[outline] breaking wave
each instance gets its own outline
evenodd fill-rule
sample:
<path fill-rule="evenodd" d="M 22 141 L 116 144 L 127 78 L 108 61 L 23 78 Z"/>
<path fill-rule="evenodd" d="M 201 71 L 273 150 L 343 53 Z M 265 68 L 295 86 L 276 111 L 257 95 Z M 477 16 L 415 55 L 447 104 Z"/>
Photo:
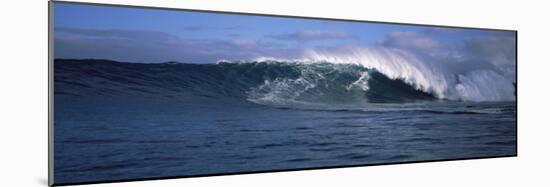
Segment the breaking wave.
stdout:
<path fill-rule="evenodd" d="M 430 94 L 439 99 L 457 100 L 464 101 L 515 101 L 515 77 L 508 77 L 505 73 L 494 67 L 482 66 L 461 65 L 460 62 L 440 62 L 434 59 L 428 60 L 424 60 L 406 51 L 397 49 L 385 48 L 351 47 L 353 48 L 343 48 L 339 50 L 309 50 L 303 58 L 294 60 L 282 60 L 271 58 L 260 58 L 256 61 L 273 61 L 277 62 L 284 61 L 298 62 L 308 64 L 316 63 L 347 64 L 356 65 L 368 69 L 377 71 L 392 80 L 399 80 L 411 86 L 415 89 L 422 92 Z"/>
<path fill-rule="evenodd" d="M 70 60 L 56 59 L 55 64 L 55 95 L 116 95 L 125 96 L 140 95 L 182 97 L 186 98 L 201 97 L 215 98 L 219 100 L 230 99 L 272 106 L 305 105 L 362 105 L 370 103 L 400 103 L 443 99 L 471 101 L 505 101 L 514 99 L 514 87 L 500 82 L 506 80 L 498 74 L 487 70 L 460 75 L 447 75 L 402 54 L 389 51 L 379 51 L 375 53 L 360 53 L 355 58 L 331 56 L 325 56 L 321 54 L 312 54 L 314 58 L 298 60 L 259 59 L 254 61 L 221 61 L 215 64 L 162 63 L 158 64 L 125 63 L 103 60 Z"/>

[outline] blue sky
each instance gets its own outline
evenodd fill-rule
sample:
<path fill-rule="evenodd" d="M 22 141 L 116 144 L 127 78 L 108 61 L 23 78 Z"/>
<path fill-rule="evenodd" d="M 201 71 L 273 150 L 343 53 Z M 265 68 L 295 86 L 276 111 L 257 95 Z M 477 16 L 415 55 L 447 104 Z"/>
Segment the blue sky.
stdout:
<path fill-rule="evenodd" d="M 130 62 L 155 63 L 170 61 L 193 63 L 213 63 L 220 59 L 233 60 L 247 60 L 259 57 L 300 58 L 307 49 L 331 49 L 349 46 L 373 46 L 406 50 L 418 53 L 449 51 L 463 52 L 470 42 L 485 38 L 512 37 L 514 33 L 472 29 L 451 29 L 447 28 L 390 24 L 320 20 L 213 13 L 103 6 L 63 3 L 55 2 L 54 7 L 54 44 L 55 58 L 99 58 Z"/>

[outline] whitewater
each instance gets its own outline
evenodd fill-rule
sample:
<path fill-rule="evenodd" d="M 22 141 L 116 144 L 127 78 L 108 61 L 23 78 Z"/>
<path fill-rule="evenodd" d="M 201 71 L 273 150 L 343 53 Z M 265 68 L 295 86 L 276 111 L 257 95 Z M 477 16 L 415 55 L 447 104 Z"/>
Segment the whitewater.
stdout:
<path fill-rule="evenodd" d="M 268 57 L 259 57 L 251 62 L 270 62 L 301 63 L 309 64 L 314 63 L 352 64 L 361 66 L 368 69 L 373 69 L 394 80 L 401 80 L 412 86 L 416 89 L 433 95 L 440 99 L 483 102 L 484 101 L 515 101 L 515 77 L 509 77 L 497 68 L 484 66 L 474 66 L 470 68 L 466 68 L 462 67 L 460 73 L 453 69 L 457 66 L 460 66 L 460 62 L 439 62 L 433 59 L 425 60 L 407 51 L 397 49 L 374 47 L 355 47 L 337 51 L 327 51 L 307 50 L 303 57 L 295 59 L 283 59 Z M 238 61 L 241 62 L 249 62 L 251 61 Z M 365 80 L 356 80 L 360 82 Z"/>

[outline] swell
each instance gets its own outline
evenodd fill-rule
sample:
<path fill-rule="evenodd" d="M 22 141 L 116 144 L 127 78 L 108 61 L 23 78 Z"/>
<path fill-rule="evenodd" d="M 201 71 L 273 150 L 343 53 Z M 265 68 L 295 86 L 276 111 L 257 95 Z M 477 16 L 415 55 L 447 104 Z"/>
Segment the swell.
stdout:
<path fill-rule="evenodd" d="M 390 103 L 411 102 L 436 99 L 433 93 L 425 92 L 401 79 L 392 79 L 377 70 L 353 64 L 336 64 L 323 62 L 315 63 L 284 62 L 272 61 L 228 62 L 220 62 L 216 64 L 198 64 L 170 63 L 152 64 L 126 63 L 104 60 L 85 60 L 55 59 L 55 94 L 61 96 L 86 96 L 93 97 L 116 96 L 131 97 L 129 96 L 165 97 L 194 100 L 192 98 L 207 98 L 219 100 L 235 100 L 273 106 L 318 105 L 347 104 L 360 105 L 371 103 Z"/>

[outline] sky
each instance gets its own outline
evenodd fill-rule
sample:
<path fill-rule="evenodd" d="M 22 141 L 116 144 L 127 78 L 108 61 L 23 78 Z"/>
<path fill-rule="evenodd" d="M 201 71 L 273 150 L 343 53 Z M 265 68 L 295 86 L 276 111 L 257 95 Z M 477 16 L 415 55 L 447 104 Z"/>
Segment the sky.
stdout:
<path fill-rule="evenodd" d="M 214 63 L 220 60 L 249 60 L 261 57 L 286 58 L 287 59 L 300 58 L 307 50 L 340 48 L 352 46 L 370 46 L 392 48 L 416 51 L 432 48 L 450 51 L 463 51 L 469 40 L 490 37 L 513 36 L 513 32 L 500 32 L 472 29 L 460 29 L 392 24 L 305 19 L 215 13 L 105 6 L 55 2 L 54 7 L 54 58 L 89 58 L 106 59 L 129 62 L 154 63 L 173 61 L 192 63 Z"/>

